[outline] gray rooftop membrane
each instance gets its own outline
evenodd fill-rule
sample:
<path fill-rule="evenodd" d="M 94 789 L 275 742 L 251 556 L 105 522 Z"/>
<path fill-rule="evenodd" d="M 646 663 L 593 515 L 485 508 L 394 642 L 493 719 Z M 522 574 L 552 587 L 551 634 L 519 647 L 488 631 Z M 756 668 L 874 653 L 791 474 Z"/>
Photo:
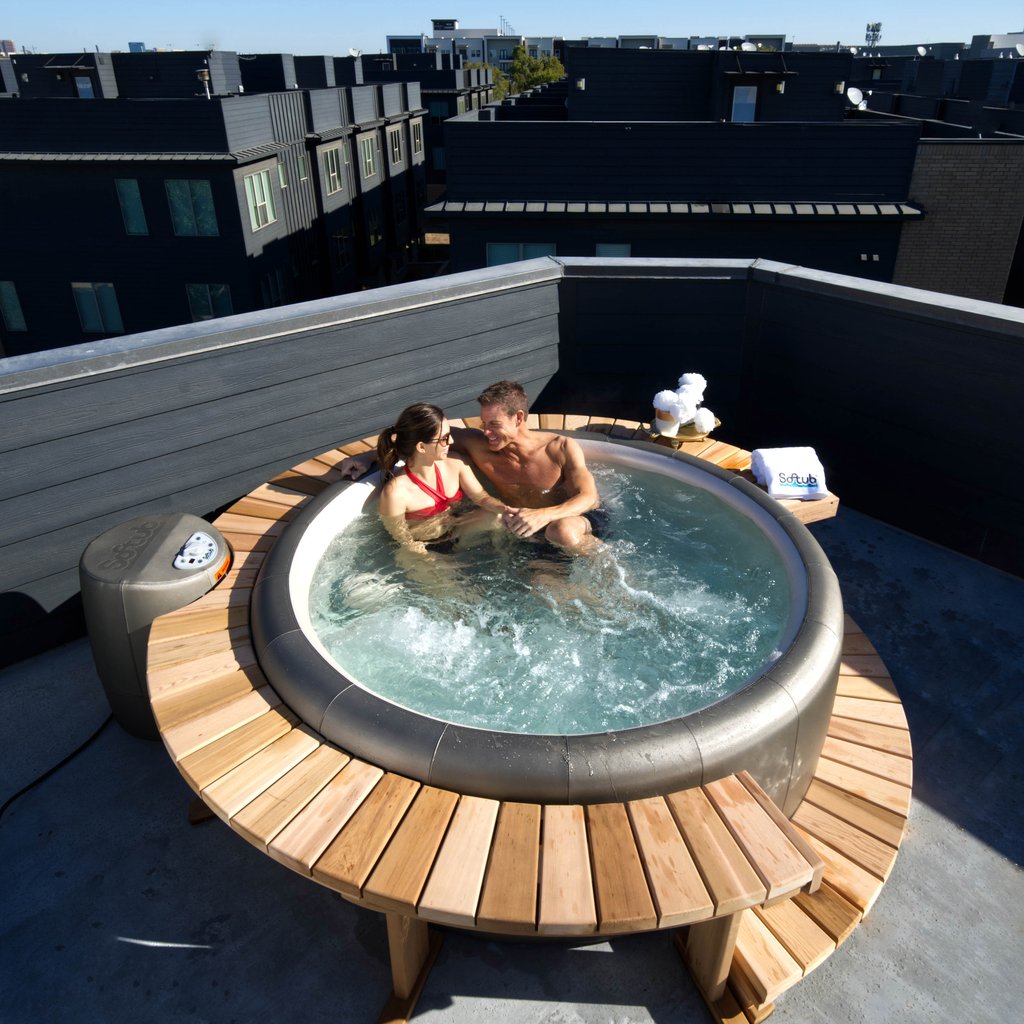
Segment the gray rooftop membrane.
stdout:
<path fill-rule="evenodd" d="M 314 567 L 330 539 L 375 495 L 375 483 L 339 484 L 325 491 L 289 526 L 264 563 L 252 597 L 252 641 L 262 669 L 283 700 L 313 728 L 351 754 L 424 783 L 491 798 L 542 802 L 585 803 L 641 798 L 702 784 L 740 770 L 749 770 L 784 811 L 791 814 L 807 789 L 824 741 L 835 692 L 843 630 L 843 611 L 837 580 L 818 544 L 789 511 L 734 475 L 686 455 L 644 443 L 580 439 L 589 458 L 628 463 L 701 486 L 749 517 L 782 555 L 794 595 L 780 658 L 729 696 L 690 715 L 629 729 L 582 735 L 529 735 L 457 725 L 422 714 L 376 695 L 345 674 L 322 647 L 309 625 L 308 590 Z"/>

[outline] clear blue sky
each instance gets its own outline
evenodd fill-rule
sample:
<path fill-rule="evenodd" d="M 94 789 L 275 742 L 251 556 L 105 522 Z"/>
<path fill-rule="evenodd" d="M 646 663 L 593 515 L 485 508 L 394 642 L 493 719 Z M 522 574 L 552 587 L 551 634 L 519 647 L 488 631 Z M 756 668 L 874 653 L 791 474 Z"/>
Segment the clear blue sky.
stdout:
<path fill-rule="evenodd" d="M 143 40 L 149 47 L 204 48 L 211 45 L 235 51 L 345 55 L 351 47 L 367 52 L 383 51 L 387 34 L 430 33 L 430 18 L 457 18 L 462 28 L 495 28 L 503 16 L 518 34 L 572 37 L 646 33 L 673 36 L 761 33 L 783 34 L 797 42 L 863 44 L 866 21 L 882 21 L 882 44 L 957 41 L 969 42 L 972 34 L 999 34 L 1024 31 L 1024 8 L 1018 0 L 980 0 L 976 3 L 938 4 L 931 0 L 868 0 L 866 4 L 812 2 L 800 0 L 671 3 L 648 0 L 566 0 L 556 5 L 547 0 L 494 1 L 484 4 L 462 0 L 284 0 L 187 0 L 147 5 L 136 0 L 102 0 L 94 5 L 75 0 L 10 0 L 0 8 L 0 37 L 40 52 L 126 49 L 130 40 Z"/>

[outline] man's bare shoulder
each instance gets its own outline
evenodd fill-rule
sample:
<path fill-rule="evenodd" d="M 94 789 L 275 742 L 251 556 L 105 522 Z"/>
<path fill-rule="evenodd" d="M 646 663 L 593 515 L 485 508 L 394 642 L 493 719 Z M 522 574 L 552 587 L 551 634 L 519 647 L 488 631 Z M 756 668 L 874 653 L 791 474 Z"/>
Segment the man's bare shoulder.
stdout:
<path fill-rule="evenodd" d="M 543 446 L 550 457 L 561 466 L 570 461 L 584 461 L 583 450 L 575 439 L 567 436 L 545 432 L 536 431 L 535 436 L 542 440 Z"/>

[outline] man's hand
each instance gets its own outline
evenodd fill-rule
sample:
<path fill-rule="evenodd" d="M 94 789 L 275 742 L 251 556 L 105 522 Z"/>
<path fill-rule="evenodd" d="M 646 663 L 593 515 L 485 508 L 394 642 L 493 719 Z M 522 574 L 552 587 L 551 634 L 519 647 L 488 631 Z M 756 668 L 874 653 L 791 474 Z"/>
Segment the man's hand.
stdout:
<path fill-rule="evenodd" d="M 552 521 L 551 510 L 542 508 L 518 508 L 506 507 L 501 517 L 503 526 L 516 536 L 522 538 L 529 537 L 542 530 Z"/>
<path fill-rule="evenodd" d="M 336 467 L 341 475 L 342 479 L 358 480 L 368 473 L 376 460 L 376 454 L 370 450 L 359 455 L 351 456 L 344 459 Z"/>

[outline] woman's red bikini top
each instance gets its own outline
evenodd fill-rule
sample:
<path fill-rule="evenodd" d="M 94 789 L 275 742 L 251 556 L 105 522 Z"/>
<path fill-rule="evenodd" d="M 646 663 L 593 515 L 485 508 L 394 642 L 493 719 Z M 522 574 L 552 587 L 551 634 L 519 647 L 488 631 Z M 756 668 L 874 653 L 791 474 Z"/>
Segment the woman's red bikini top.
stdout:
<path fill-rule="evenodd" d="M 432 488 L 412 472 L 407 465 L 405 474 L 422 490 L 436 502 L 432 505 L 425 508 L 405 513 L 406 520 L 425 520 L 445 512 L 449 507 L 463 499 L 463 494 L 460 487 L 452 497 L 445 497 L 439 465 L 435 462 L 436 490 Z"/>

